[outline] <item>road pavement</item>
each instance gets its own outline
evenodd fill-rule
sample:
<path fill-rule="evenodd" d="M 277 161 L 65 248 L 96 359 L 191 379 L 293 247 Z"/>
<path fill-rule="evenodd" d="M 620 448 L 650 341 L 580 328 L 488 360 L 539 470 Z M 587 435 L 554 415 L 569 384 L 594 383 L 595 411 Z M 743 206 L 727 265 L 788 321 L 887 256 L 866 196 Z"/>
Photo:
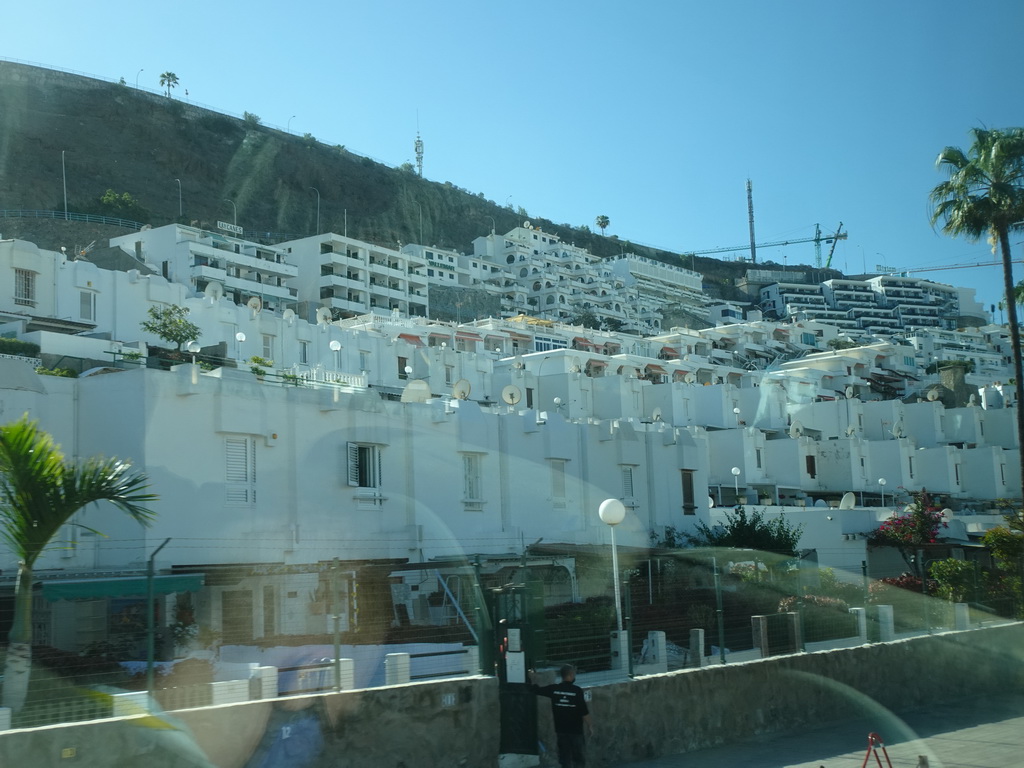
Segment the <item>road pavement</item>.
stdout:
<path fill-rule="evenodd" d="M 883 741 L 893 768 L 1019 768 L 1024 766 L 1024 693 L 1009 692 L 984 698 L 958 699 L 952 690 L 947 701 L 933 703 L 920 709 L 871 721 L 861 720 L 757 739 L 750 742 L 620 765 L 619 768 L 810 768 L 862 768 L 867 754 L 869 733 L 877 733 Z M 868 766 L 890 768 L 885 756 L 880 750 L 867 761 Z"/>

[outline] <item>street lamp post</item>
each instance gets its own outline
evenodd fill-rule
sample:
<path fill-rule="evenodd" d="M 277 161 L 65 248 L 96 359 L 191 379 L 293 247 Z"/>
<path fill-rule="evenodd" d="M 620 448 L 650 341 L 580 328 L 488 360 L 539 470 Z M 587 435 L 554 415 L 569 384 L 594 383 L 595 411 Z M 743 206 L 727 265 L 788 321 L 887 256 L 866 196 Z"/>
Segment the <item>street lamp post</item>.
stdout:
<path fill-rule="evenodd" d="M 175 179 L 178 186 L 179 208 L 179 219 L 183 216 L 182 197 L 182 190 L 181 183 L 180 179 Z"/>
<path fill-rule="evenodd" d="M 135 84 L 135 88 L 138 89 L 138 84 L 139 76 L 144 70 L 144 68 L 140 68 L 136 76 Z"/>
<path fill-rule="evenodd" d="M 733 413 L 735 417 L 736 421 L 737 428 L 740 424 L 740 419 L 741 411 L 739 407 L 733 407 Z"/>
<path fill-rule="evenodd" d="M 234 201 L 230 199 L 225 198 L 224 201 L 228 202 L 232 205 L 233 209 L 233 224 L 237 226 L 237 207 Z"/>
<path fill-rule="evenodd" d="M 66 186 L 66 177 L 65 154 L 66 150 L 62 150 L 62 172 L 63 188 L 64 206 L 65 220 L 68 220 L 67 189 Z"/>
<path fill-rule="evenodd" d="M 156 556 L 167 544 L 172 539 L 168 537 L 156 548 L 148 558 L 147 571 L 147 657 L 146 678 L 148 697 L 147 704 L 151 706 L 153 691 L 155 644 L 155 621 L 154 610 L 155 606 L 154 573 L 154 560 Z"/>
<path fill-rule="evenodd" d="M 615 535 L 615 527 L 622 522 L 625 516 L 625 507 L 620 499 L 610 498 L 602 502 L 599 507 L 599 518 L 610 528 L 616 618 L 616 625 L 619 632 L 623 631 L 620 578 Z"/>
<path fill-rule="evenodd" d="M 732 467 L 731 472 L 734 477 L 734 499 L 736 504 L 740 503 L 739 502 L 738 485 L 738 479 L 741 472 L 740 467 Z"/>
<path fill-rule="evenodd" d="M 311 190 L 316 192 L 317 198 L 317 203 L 316 234 L 319 235 L 320 225 L 320 194 L 319 190 L 315 187 L 310 187 Z"/>
<path fill-rule="evenodd" d="M 286 124 L 286 132 L 290 132 L 290 126 L 291 120 L 297 115 L 292 115 L 288 120 Z"/>
<path fill-rule="evenodd" d="M 885 499 L 884 492 L 887 482 L 885 478 L 879 478 L 877 482 L 880 488 L 881 498 L 881 506 L 885 508 Z"/>

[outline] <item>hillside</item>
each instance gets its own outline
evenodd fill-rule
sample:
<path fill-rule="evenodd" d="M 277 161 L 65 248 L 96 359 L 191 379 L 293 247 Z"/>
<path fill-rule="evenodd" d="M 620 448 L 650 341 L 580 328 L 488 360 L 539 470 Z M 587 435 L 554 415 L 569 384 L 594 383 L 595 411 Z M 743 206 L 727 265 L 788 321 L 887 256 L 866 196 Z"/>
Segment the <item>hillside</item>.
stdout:
<path fill-rule="evenodd" d="M 502 233 L 522 222 L 525 212 L 511 210 L 454 185 L 424 180 L 408 169 L 390 167 L 309 137 L 300 137 L 123 85 L 21 64 L 0 61 L 0 210 L 63 210 L 62 151 L 64 156 L 69 211 L 123 216 L 157 226 L 175 221 L 212 226 L 219 220 L 232 222 L 237 206 L 237 221 L 250 237 L 275 240 L 315 234 L 317 225 L 316 187 L 320 193 L 320 231 L 346 232 L 359 239 L 387 246 L 419 241 L 468 253 L 473 239 L 494 227 Z M 691 257 L 642 247 L 591 232 L 588 228 L 556 224 L 530 211 L 530 219 L 541 228 L 605 258 L 626 250 L 689 268 Z M 0 234 L 34 239 L 43 247 L 73 246 L 120 232 L 74 224 L 8 219 L 0 221 Z M 742 273 L 744 264 L 699 257 L 691 263 L 704 274 L 710 294 L 732 298 L 732 281 Z M 133 205 L 119 211 L 100 201 L 107 189 L 130 195 Z M 181 187 L 181 214 L 179 218 L 179 179 Z"/>

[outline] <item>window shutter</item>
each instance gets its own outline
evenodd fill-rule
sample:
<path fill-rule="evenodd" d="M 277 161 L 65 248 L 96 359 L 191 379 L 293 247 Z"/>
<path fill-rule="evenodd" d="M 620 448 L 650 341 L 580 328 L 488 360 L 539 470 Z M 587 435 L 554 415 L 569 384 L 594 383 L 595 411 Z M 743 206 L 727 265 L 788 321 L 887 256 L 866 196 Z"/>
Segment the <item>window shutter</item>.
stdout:
<path fill-rule="evenodd" d="M 622 485 L 623 497 L 628 499 L 634 497 L 633 480 L 633 468 L 630 466 L 624 466 L 622 469 Z"/>
<path fill-rule="evenodd" d="M 359 487 L 359 445 L 350 441 L 347 445 L 347 482 L 349 486 Z"/>
<path fill-rule="evenodd" d="M 255 452 L 249 438 L 225 438 L 225 460 L 226 502 L 232 504 L 248 504 L 254 501 L 253 485 L 255 477 Z"/>

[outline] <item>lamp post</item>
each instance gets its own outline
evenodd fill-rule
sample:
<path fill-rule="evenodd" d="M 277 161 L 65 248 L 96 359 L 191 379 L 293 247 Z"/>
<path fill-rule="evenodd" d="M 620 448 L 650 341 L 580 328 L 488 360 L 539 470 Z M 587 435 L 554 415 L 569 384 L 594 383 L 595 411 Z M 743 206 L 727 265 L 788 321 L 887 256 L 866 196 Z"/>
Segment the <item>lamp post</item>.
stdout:
<path fill-rule="evenodd" d="M 734 499 L 736 504 L 740 503 L 739 502 L 738 487 L 738 479 L 741 472 L 740 467 L 732 467 L 731 472 L 734 477 Z"/>
<path fill-rule="evenodd" d="M 62 150 L 61 156 L 62 158 L 62 172 L 63 188 L 64 206 L 65 220 L 68 220 L 67 190 L 66 183 L 65 150 Z"/>
<path fill-rule="evenodd" d="M 880 488 L 881 498 L 881 506 L 884 507 L 885 505 L 885 501 L 884 490 L 887 483 L 886 478 L 879 478 L 877 482 Z"/>
<path fill-rule="evenodd" d="M 733 407 L 733 413 L 735 417 L 737 428 L 740 424 L 740 419 L 741 411 L 739 407 Z"/>
<path fill-rule="evenodd" d="M 290 132 L 290 126 L 291 120 L 297 115 L 292 115 L 288 120 L 286 124 L 286 132 Z"/>
<path fill-rule="evenodd" d="M 235 203 L 233 200 L 225 198 L 224 201 L 228 202 L 232 205 L 233 209 L 233 224 L 237 226 L 237 208 Z"/>
<path fill-rule="evenodd" d="M 620 499 L 610 498 L 602 502 L 599 507 L 599 518 L 610 528 L 615 602 L 617 629 L 620 633 L 623 629 L 623 625 L 621 605 L 621 594 L 620 580 L 615 533 L 615 527 L 622 522 L 625 516 L 625 507 Z"/>
<path fill-rule="evenodd" d="M 155 621 L 154 610 L 155 606 L 154 585 L 154 560 L 156 556 L 167 544 L 172 539 L 168 537 L 149 556 L 147 566 L 147 657 L 146 678 L 148 698 L 147 703 L 151 705 L 153 693 L 153 673 L 155 649 Z"/>
<path fill-rule="evenodd" d="M 182 190 L 181 183 L 180 179 L 175 179 L 178 186 L 179 208 L 179 219 L 183 216 L 182 197 Z"/>
<path fill-rule="evenodd" d="M 318 189 L 314 187 L 310 187 L 311 190 L 316 192 L 317 197 L 317 201 L 316 234 L 319 235 L 320 225 L 320 193 Z"/>
<path fill-rule="evenodd" d="M 201 350 L 201 347 L 197 341 L 192 341 L 188 343 L 187 348 L 188 352 L 191 353 L 192 365 L 195 365 L 196 361 L 195 355 Z"/>
<path fill-rule="evenodd" d="M 242 332 L 238 332 L 235 337 L 237 344 L 237 358 L 240 362 L 242 359 L 241 355 L 242 353 L 242 345 L 246 340 L 246 335 Z"/>
<path fill-rule="evenodd" d="M 139 76 L 144 70 L 144 68 L 140 68 L 136 76 L 135 84 L 135 88 L 138 89 L 138 84 Z"/>
<path fill-rule="evenodd" d="M 329 348 L 333 353 L 335 370 L 340 370 L 340 357 L 339 353 L 342 346 L 338 340 L 332 340 L 329 344 Z"/>

